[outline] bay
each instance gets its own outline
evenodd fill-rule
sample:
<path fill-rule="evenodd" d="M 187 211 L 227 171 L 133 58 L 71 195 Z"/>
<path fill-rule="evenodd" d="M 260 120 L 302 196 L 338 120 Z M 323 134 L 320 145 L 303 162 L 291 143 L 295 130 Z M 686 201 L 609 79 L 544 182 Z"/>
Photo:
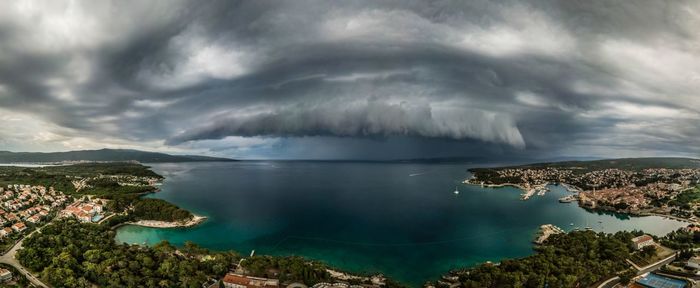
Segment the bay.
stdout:
<path fill-rule="evenodd" d="M 151 245 L 165 239 L 178 246 L 189 240 L 212 250 L 233 249 L 245 255 L 254 249 L 256 254 L 299 255 L 320 261 L 347 271 L 361 273 L 381 273 L 412 286 L 419 286 L 427 280 L 434 280 L 451 269 L 507 258 L 522 257 L 533 254 L 531 242 L 541 224 L 554 224 L 566 230 L 590 226 L 597 231 L 612 232 L 638 229 L 660 236 L 685 225 L 681 222 L 658 217 L 632 217 L 609 213 L 591 213 L 574 204 L 561 204 L 556 200 L 568 194 L 561 186 L 552 186 L 552 192 L 523 201 L 519 199 L 520 191 L 513 188 L 487 188 L 460 183 L 469 176 L 465 164 L 367 163 L 360 162 L 244 161 L 223 163 L 198 163 L 152 164 L 154 171 L 166 177 L 161 191 L 147 196 L 166 200 L 209 218 L 204 224 L 192 228 L 164 229 L 124 226 L 119 229 L 115 240 L 126 243 Z M 459 188 L 460 194 L 452 193 Z"/>

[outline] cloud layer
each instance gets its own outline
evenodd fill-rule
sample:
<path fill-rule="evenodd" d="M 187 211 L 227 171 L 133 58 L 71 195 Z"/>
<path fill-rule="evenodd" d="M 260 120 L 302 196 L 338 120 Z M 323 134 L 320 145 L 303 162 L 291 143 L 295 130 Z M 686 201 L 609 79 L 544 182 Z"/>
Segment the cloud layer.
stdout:
<path fill-rule="evenodd" d="M 0 4 L 0 120 L 7 128 L 0 130 L 0 149 L 25 150 L 60 150 L 108 146 L 208 153 L 240 157 L 317 157 L 311 149 L 299 154 L 298 145 L 338 145 L 339 154 L 362 157 L 362 151 L 385 149 L 385 157 L 393 157 L 392 151 L 411 151 L 400 155 L 416 158 L 440 155 L 508 154 L 617 156 L 656 155 L 697 156 L 700 151 L 700 35 L 700 5 L 694 1 L 615 3 L 603 1 L 475 1 L 463 2 L 387 1 L 352 1 L 331 3 L 320 1 L 220 1 L 45 2 L 23 1 Z"/>

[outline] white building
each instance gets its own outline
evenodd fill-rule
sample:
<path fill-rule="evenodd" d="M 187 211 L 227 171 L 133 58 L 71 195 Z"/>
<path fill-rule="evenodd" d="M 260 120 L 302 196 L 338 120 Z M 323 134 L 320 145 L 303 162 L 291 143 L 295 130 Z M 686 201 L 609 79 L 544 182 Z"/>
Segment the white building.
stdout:
<path fill-rule="evenodd" d="M 646 246 L 650 246 L 655 244 L 653 238 L 650 236 L 645 234 L 645 235 L 640 236 L 633 238 L 632 239 L 633 245 L 635 249 L 640 250 Z"/>

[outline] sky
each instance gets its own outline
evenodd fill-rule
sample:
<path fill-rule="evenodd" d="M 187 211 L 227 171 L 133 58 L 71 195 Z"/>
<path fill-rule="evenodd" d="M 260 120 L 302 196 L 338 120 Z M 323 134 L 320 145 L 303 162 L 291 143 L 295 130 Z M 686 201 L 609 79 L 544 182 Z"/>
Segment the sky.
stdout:
<path fill-rule="evenodd" d="M 56 151 L 115 148 L 221 156 L 248 159 L 388 159 L 448 157 L 607 157 L 674 156 L 700 157 L 700 1 L 196 1 L 19 1 L 1 1 L 0 7 L 0 151 Z"/>

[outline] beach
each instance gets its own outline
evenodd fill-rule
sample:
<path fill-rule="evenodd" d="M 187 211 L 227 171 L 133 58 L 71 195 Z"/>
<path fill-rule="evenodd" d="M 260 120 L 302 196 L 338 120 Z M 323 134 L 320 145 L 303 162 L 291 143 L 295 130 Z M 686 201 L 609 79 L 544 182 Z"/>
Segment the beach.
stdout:
<path fill-rule="evenodd" d="M 208 218 L 204 216 L 194 215 L 190 220 L 186 221 L 169 222 L 167 221 L 146 220 L 142 220 L 135 222 L 131 222 L 127 224 L 134 225 L 146 227 L 157 228 L 177 228 L 190 227 L 195 226 L 204 222 Z"/>

